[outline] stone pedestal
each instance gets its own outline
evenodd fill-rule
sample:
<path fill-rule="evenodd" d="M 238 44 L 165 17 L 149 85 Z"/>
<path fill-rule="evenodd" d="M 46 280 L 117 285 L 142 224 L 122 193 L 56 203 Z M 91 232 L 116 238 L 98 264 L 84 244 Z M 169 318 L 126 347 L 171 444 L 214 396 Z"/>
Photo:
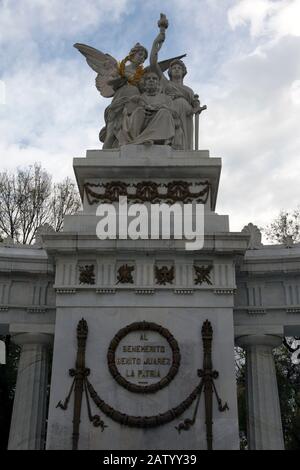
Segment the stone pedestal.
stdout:
<path fill-rule="evenodd" d="M 239 449 L 237 406 L 234 361 L 233 301 L 236 284 L 234 266 L 236 255 L 243 254 L 247 246 L 247 236 L 229 231 L 228 216 L 216 214 L 215 209 L 221 165 L 220 159 L 210 158 L 207 151 L 176 152 L 167 146 L 129 146 L 117 150 L 87 151 L 87 158 L 74 159 L 74 168 L 83 203 L 83 212 L 65 218 L 64 233 L 44 235 L 45 248 L 56 264 L 56 324 L 47 439 L 47 449 L 71 449 L 73 432 L 79 433 L 78 449 L 119 449 L 123 450 L 146 449 L 207 449 L 204 400 L 202 396 L 195 422 L 189 429 L 178 432 L 178 426 L 186 419 L 191 419 L 196 406 L 195 402 L 179 417 L 166 424 L 150 428 L 132 427 L 118 423 L 102 412 L 92 403 L 92 414 L 99 413 L 106 426 L 103 432 L 90 421 L 84 399 L 78 412 L 78 402 L 71 393 L 67 408 L 63 402 L 73 382 L 67 371 L 75 366 L 77 349 L 76 330 L 79 321 L 84 317 L 89 329 L 86 348 L 86 367 L 90 369 L 89 379 L 97 393 L 108 406 L 127 416 L 138 417 L 157 416 L 173 409 L 186 400 L 199 382 L 197 371 L 203 367 L 203 348 L 201 329 L 204 322 L 208 319 L 213 329 L 212 358 L 213 368 L 219 372 L 215 385 L 222 399 L 230 408 L 221 413 L 213 396 L 213 449 Z M 182 203 L 203 201 L 204 209 L 205 238 L 203 249 L 192 251 L 186 249 L 184 239 L 123 239 L 119 236 L 112 240 L 101 240 L 96 237 L 97 211 L 98 204 L 117 203 L 119 194 L 127 194 L 129 203 Z M 153 393 L 137 393 L 122 386 L 114 378 L 109 369 L 107 357 L 111 341 L 120 330 L 136 322 L 152 322 L 168 330 L 178 343 L 181 356 L 178 372 L 168 385 Z M 120 282 L 120 268 L 130 266 L 132 277 L 129 281 Z M 172 271 L 171 278 L 159 283 L 157 271 L 162 268 Z M 197 279 L 197 267 L 208 272 L 207 278 Z M 80 412 L 80 428 L 74 431 L 72 422 Z M 130 377 L 133 368 L 123 368 L 124 377 Z M 145 370 L 135 370 L 136 377 Z"/>
<path fill-rule="evenodd" d="M 40 450 L 44 448 L 45 444 L 45 432 L 46 414 L 48 371 L 49 356 L 48 349 L 53 340 L 52 335 L 42 334 L 23 333 L 13 336 L 12 340 L 21 347 L 21 351 L 19 365 L 11 425 L 8 450 Z"/>
<path fill-rule="evenodd" d="M 281 337 L 270 335 L 250 335 L 237 338 L 237 344 L 246 350 L 246 378 L 248 417 L 248 436 L 249 448 L 252 450 L 280 450 L 284 448 L 280 410 L 276 374 L 272 350 L 280 345 L 282 341 Z"/>

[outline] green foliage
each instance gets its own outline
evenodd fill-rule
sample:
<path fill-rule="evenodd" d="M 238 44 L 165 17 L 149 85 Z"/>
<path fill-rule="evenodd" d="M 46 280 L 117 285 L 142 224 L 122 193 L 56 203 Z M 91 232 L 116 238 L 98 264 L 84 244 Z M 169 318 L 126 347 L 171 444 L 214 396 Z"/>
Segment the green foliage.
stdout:
<path fill-rule="evenodd" d="M 285 346 L 282 346 L 274 351 L 274 358 L 275 362 L 278 386 L 280 404 L 283 430 L 286 450 L 300 450 L 300 364 L 296 364 L 292 362 L 292 356 Z"/>

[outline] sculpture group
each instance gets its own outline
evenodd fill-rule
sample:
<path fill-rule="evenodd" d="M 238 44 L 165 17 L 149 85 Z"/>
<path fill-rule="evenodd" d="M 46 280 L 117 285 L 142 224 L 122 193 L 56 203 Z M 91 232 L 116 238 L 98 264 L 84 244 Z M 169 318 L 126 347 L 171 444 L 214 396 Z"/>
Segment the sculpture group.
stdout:
<path fill-rule="evenodd" d="M 103 97 L 112 98 L 110 105 L 105 110 L 105 126 L 101 129 L 99 137 L 104 149 L 118 148 L 122 145 L 131 144 L 139 144 L 150 145 L 154 144 L 169 145 L 175 149 L 184 150 L 193 150 L 194 134 L 193 116 L 195 115 L 195 146 L 198 147 L 198 121 L 199 115 L 207 106 L 200 106 L 198 95 L 194 94 L 193 90 L 184 84 L 184 78 L 187 72 L 184 62 L 180 59 L 186 55 L 180 56 L 160 62 L 158 60 L 158 54 L 165 40 L 165 31 L 168 26 L 168 21 L 165 15 L 161 14 L 158 23 L 160 31 L 153 43 L 150 55 L 150 65 L 145 68 L 142 66 L 148 57 L 147 49 L 138 43 L 131 49 L 128 55 L 120 63 L 111 56 L 89 46 L 78 43 L 74 45 L 85 57 L 90 67 L 97 72 L 96 87 Z M 166 70 L 169 78 L 163 74 Z"/>

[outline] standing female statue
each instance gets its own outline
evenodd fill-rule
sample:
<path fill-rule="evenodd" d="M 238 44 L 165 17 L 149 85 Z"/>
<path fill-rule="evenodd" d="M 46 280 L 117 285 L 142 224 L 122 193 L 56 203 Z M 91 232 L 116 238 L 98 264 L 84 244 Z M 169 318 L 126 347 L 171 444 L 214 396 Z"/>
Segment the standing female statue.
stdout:
<path fill-rule="evenodd" d="M 195 95 L 193 90 L 184 84 L 183 80 L 187 72 L 184 62 L 178 58 L 175 59 L 171 62 L 168 70 L 169 80 L 165 77 L 158 63 L 158 53 L 165 39 L 165 32 L 160 32 L 154 41 L 150 57 L 150 66 L 160 75 L 163 88 L 165 93 L 169 95 L 173 100 L 173 106 L 179 117 L 181 123 L 177 127 L 174 143 L 174 147 L 180 149 L 189 150 L 193 149 L 193 114 L 198 115 L 207 107 L 201 107 L 198 99 L 198 95 Z"/>

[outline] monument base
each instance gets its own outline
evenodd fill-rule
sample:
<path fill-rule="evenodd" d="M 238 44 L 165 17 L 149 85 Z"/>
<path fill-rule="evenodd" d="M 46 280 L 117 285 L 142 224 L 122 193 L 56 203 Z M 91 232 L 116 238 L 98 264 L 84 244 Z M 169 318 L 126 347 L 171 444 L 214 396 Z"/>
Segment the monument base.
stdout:
<path fill-rule="evenodd" d="M 118 151 L 102 151 L 88 152 L 88 159 L 75 159 L 75 171 L 83 200 L 83 213 L 66 218 L 65 233 L 45 235 L 44 241 L 49 255 L 56 259 L 56 323 L 47 440 L 47 449 L 118 449 L 125 450 L 148 449 L 167 450 L 190 449 L 239 449 L 239 439 L 234 360 L 233 299 L 235 287 L 235 256 L 245 251 L 248 237 L 240 233 L 229 233 L 227 216 L 219 216 L 214 213 L 220 169 L 220 159 L 210 159 L 207 152 L 177 152 L 165 147 L 156 146 L 144 151 L 144 146 L 129 146 Z M 115 202 L 116 193 L 106 189 L 128 188 L 129 203 L 138 201 L 142 193 L 146 198 L 145 203 L 151 202 L 152 192 L 138 192 L 137 188 L 146 188 L 150 181 L 157 200 L 166 198 L 163 188 L 178 187 L 177 198 L 197 199 L 205 184 L 204 194 L 206 234 L 203 250 L 186 251 L 184 240 L 100 240 L 95 236 L 96 208 L 99 203 Z M 212 329 L 212 338 L 202 332 L 208 319 Z M 80 335 L 76 329 L 84 324 L 89 329 Z M 179 187 L 185 187 L 185 192 L 180 193 Z"/>

